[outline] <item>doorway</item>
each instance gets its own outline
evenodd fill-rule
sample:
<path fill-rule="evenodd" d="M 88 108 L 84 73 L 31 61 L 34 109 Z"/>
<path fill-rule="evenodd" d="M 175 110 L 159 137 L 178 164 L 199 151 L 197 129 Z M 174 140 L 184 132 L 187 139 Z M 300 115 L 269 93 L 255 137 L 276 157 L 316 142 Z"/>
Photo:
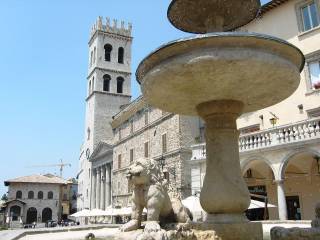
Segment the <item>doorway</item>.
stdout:
<path fill-rule="evenodd" d="M 31 207 L 31 209 L 30 207 L 27 211 L 27 224 L 32 224 L 33 222 L 37 222 L 37 212 L 36 208 Z"/>
<path fill-rule="evenodd" d="M 301 210 L 300 205 L 299 196 L 287 196 L 286 199 L 287 206 L 288 220 L 301 220 Z"/>

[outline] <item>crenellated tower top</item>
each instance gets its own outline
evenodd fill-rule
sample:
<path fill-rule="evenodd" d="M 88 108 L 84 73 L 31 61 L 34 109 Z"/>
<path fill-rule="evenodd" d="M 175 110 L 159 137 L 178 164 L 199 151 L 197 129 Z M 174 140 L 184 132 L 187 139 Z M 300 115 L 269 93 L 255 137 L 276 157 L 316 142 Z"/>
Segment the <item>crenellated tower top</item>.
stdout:
<path fill-rule="evenodd" d="M 119 24 L 117 19 L 113 19 L 112 23 L 111 25 L 110 18 L 106 17 L 105 22 L 101 16 L 99 16 L 94 24 L 91 29 L 90 38 L 98 31 L 102 31 L 104 32 L 116 34 L 121 35 L 128 37 L 131 37 L 132 28 L 132 24 L 128 22 L 127 24 L 123 21 L 119 22 L 121 23 Z"/>

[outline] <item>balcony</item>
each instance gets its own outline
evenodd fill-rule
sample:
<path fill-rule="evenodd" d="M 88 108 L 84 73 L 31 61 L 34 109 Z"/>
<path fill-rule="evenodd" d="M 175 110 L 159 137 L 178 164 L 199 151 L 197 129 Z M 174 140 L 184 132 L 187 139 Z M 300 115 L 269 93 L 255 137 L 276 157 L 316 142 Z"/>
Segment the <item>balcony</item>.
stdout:
<path fill-rule="evenodd" d="M 239 149 L 240 153 L 250 151 L 261 149 L 277 147 L 282 147 L 285 145 L 291 145 L 300 144 L 307 141 L 320 140 L 320 117 L 316 118 L 310 119 L 300 122 L 292 123 L 294 124 L 285 125 L 257 132 L 241 135 L 239 139 Z"/>
<path fill-rule="evenodd" d="M 298 122 L 292 124 L 284 125 L 265 130 L 240 135 L 239 140 L 239 150 L 240 154 L 243 153 L 258 150 L 268 150 L 274 148 L 281 148 L 285 146 L 292 146 L 305 144 L 320 141 L 320 117 L 316 118 L 310 119 L 304 121 Z M 206 147 L 205 143 L 192 146 L 192 161 L 204 161 L 206 158 Z"/>

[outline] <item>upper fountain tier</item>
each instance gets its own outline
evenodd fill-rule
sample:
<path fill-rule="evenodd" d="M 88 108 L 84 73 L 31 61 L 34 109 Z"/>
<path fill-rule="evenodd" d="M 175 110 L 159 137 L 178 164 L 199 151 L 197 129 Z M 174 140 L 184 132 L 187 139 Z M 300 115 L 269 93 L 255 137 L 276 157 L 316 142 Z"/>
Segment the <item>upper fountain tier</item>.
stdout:
<path fill-rule="evenodd" d="M 198 35 L 184 39 L 180 39 L 169 43 L 159 48 L 144 59 L 140 64 L 136 73 L 137 79 L 141 84 L 142 92 L 148 103 L 153 106 L 166 111 L 187 115 L 197 115 L 196 107 L 202 103 L 217 100 L 236 100 L 244 103 L 244 112 L 250 112 L 273 105 L 289 97 L 298 87 L 300 80 L 300 72 L 304 67 L 304 57 L 300 50 L 283 40 L 266 35 L 250 33 L 227 33 L 214 33 L 202 35 Z"/>
<path fill-rule="evenodd" d="M 169 21 L 177 28 L 183 31 L 193 33 L 203 33 L 227 31 L 231 31 L 248 23 L 255 18 L 260 7 L 260 0 L 172 0 L 167 13 Z"/>

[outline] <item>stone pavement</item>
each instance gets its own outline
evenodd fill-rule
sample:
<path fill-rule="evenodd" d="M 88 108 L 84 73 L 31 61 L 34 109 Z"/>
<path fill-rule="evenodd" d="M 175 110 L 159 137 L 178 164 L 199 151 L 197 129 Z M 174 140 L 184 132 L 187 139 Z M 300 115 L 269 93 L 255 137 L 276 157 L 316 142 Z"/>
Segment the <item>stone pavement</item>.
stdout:
<path fill-rule="evenodd" d="M 47 236 L 51 235 L 55 237 L 51 238 L 52 239 L 57 240 L 59 235 L 64 237 L 60 239 L 64 239 L 68 232 L 71 238 L 72 239 L 78 239 L 73 237 L 79 235 L 80 239 L 84 238 L 82 235 L 86 232 L 92 232 L 88 230 L 92 230 L 95 231 L 99 230 L 110 229 L 110 232 L 106 231 L 105 235 L 116 231 L 119 225 L 113 224 L 109 224 L 107 225 L 92 225 L 78 226 L 66 227 L 62 227 L 35 229 L 20 229 L 0 231 L 0 240 L 21 240 L 42 239 L 49 240 Z M 101 230 L 101 235 L 103 232 Z M 81 232 L 83 234 L 78 234 Z M 42 233 L 44 238 L 42 238 Z"/>

